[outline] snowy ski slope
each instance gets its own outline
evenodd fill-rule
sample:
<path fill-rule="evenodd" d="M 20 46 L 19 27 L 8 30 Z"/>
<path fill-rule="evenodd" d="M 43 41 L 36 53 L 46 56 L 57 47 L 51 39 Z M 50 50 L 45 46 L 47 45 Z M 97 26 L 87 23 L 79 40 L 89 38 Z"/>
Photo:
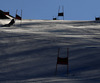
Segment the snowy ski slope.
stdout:
<path fill-rule="evenodd" d="M 55 20 L 57 21 L 49 20 L 24 20 L 20 21 L 16 20 L 16 24 L 10 27 L 0 27 L 0 83 L 68 83 L 100 83 L 100 24 L 99 22 L 91 21 L 69 21 Z M 58 48 L 61 48 L 60 56 L 65 57 L 66 57 L 67 53 L 66 51 L 68 47 L 70 51 L 69 56 L 69 76 L 67 76 L 67 70 L 66 66 L 63 66 L 59 65 L 58 68 L 57 76 L 55 76 L 55 71 L 56 67 L 57 57 Z M 4 24 L 9 23 L 10 20 L 0 20 L 0 25 Z"/>

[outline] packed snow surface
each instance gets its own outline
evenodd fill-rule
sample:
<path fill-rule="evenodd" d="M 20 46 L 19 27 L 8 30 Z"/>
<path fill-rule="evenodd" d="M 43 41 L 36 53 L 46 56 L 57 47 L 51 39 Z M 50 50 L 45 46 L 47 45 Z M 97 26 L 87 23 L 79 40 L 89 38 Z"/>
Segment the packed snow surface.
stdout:
<path fill-rule="evenodd" d="M 16 20 L 16 22 L 13 26 L 9 27 L 0 27 L 0 83 L 100 83 L 100 24 L 99 22 L 91 21 L 70 21 L 54 20 L 56 21 L 50 20 L 24 20 L 20 21 Z M 60 48 L 60 57 L 66 57 L 67 55 L 67 48 L 69 48 L 69 75 L 67 75 L 67 66 L 65 65 L 58 65 L 57 70 L 58 68 L 57 75 L 55 75 L 56 66 L 57 60 L 58 48 Z M 6 24 L 10 22 L 10 20 L 0 20 L 0 25 L 2 25 Z"/>

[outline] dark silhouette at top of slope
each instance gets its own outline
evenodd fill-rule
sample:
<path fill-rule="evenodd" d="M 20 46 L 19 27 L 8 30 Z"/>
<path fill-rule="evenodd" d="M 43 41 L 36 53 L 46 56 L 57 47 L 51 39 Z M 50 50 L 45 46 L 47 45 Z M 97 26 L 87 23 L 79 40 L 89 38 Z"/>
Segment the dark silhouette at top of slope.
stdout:
<path fill-rule="evenodd" d="M 0 12 L 0 19 L 9 19 L 4 13 L 1 9 Z"/>

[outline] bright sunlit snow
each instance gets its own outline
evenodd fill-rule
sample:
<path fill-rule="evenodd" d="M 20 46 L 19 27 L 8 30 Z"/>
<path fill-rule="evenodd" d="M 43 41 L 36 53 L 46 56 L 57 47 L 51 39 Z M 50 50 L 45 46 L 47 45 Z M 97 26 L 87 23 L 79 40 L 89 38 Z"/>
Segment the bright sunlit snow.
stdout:
<path fill-rule="evenodd" d="M 20 21 L 16 20 L 16 22 L 13 26 L 9 27 L 0 27 L 0 83 L 68 83 L 99 83 L 100 81 L 100 23 L 93 21 L 69 21 L 55 20 L 57 21 L 49 20 L 24 20 Z M 58 65 L 58 71 L 56 77 L 55 74 L 58 48 L 61 48 L 60 56 L 65 57 L 67 56 L 67 48 L 69 48 L 69 75 L 67 75 L 67 66 L 65 65 Z M 6 24 L 10 22 L 10 20 L 0 20 L 0 25 Z"/>

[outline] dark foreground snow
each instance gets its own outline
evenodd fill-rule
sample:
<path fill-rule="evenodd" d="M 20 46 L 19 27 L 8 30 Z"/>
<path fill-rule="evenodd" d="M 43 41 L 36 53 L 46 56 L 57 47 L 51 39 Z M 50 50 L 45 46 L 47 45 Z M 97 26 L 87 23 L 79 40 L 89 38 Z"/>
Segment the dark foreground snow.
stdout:
<path fill-rule="evenodd" d="M 100 24 L 92 21 L 59 21 L 39 20 L 23 20 L 21 25 L 20 26 L 20 21 L 16 21 L 15 25 L 11 27 L 0 27 L 0 83 L 67 83 L 65 82 L 72 83 L 99 83 L 100 81 Z M 58 68 L 58 72 L 56 77 L 55 74 L 56 65 L 58 48 L 61 48 L 61 51 L 60 56 L 66 57 L 67 53 L 66 51 L 68 47 L 70 51 L 69 60 L 69 76 L 67 76 L 67 70 L 66 66 L 63 66 L 59 65 Z M 10 21 L 8 20 L 0 20 L 0 25 L 5 24 Z"/>

